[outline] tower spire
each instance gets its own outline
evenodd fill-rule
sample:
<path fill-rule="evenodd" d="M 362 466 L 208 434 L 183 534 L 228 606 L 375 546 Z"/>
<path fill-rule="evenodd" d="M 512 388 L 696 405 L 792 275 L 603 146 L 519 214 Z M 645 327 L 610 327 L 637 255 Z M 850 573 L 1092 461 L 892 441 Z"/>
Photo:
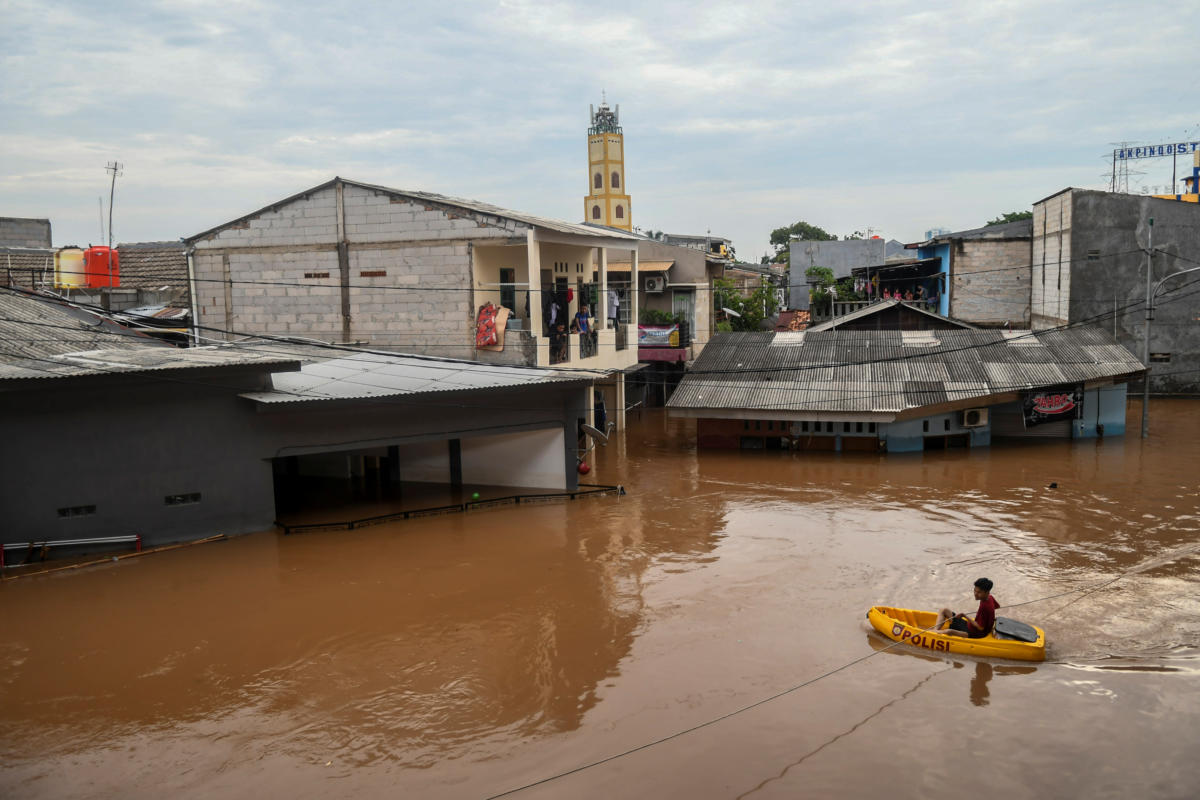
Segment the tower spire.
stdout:
<path fill-rule="evenodd" d="M 610 109 L 607 103 L 606 91 L 602 89 L 602 101 L 598 108 L 589 107 L 591 124 L 588 130 L 589 178 L 589 193 L 585 198 L 585 221 L 626 230 L 632 231 L 630 196 L 626 193 L 622 128 L 619 123 L 619 105 L 614 109 Z"/>

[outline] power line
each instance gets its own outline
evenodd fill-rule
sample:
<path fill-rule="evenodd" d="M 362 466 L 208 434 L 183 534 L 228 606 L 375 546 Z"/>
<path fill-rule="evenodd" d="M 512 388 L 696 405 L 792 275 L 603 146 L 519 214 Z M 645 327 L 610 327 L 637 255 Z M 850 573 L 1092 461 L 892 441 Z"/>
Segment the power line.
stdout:
<path fill-rule="evenodd" d="M 312 283 L 278 280 L 262 280 L 239 278 L 191 278 L 194 283 L 213 283 L 225 285 L 243 285 L 273 287 L 312 288 L 342 288 L 378 291 L 427 292 L 497 292 L 499 287 L 449 286 L 403 286 L 380 284 L 343 283 L 334 277 L 314 279 L 328 281 L 328 283 Z M 961 273 L 950 277 L 966 276 L 1027 269 L 1034 266 L 1030 261 Z M 140 280 L 176 280 L 181 276 L 176 272 L 151 272 L 139 271 L 136 276 Z M 881 282 L 913 281 L 931 278 L 944 273 L 939 272 L 930 275 L 902 278 L 880 278 Z M 537 292 L 548 294 L 556 292 L 556 288 L 541 289 L 523 288 L 514 282 L 513 287 L 518 291 Z M 1098 255 L 1101 259 L 1117 257 L 1143 251 L 1135 249 Z M 891 265 L 872 265 L 871 269 L 887 270 L 908 267 L 912 265 Z M 688 285 L 698 291 L 723 291 L 720 287 Z M 87 271 L 59 271 L 61 275 L 88 276 Z M 1046 262 L 1047 266 L 1069 264 L 1073 259 L 1061 259 L 1051 262 Z M 631 290 L 645 295 L 645 290 L 635 288 Z M 786 273 L 778 273 L 773 277 L 784 277 Z M 643 276 L 648 272 L 640 270 L 638 275 Z M 599 272 L 597 265 L 593 271 Z"/>
<path fill-rule="evenodd" d="M 923 348 L 921 352 L 884 359 L 871 359 L 863 361 L 844 361 L 798 366 L 782 369 L 777 367 L 743 368 L 724 370 L 694 370 L 689 374 L 749 374 L 767 372 L 787 372 L 826 368 L 900 361 L 1006 344 L 1011 339 L 1003 339 L 995 342 L 967 345 L 959 348 L 943 349 Z M 399 355 L 435 362 L 448 360 L 433 356 L 419 356 L 367 349 L 353 346 L 310 342 L 304 342 L 299 345 L 346 352 L 365 353 L 389 357 Z M 1014 338 L 1022 338 L 1077 327 L 1108 318 L 1129 309 L 1141 307 L 1142 302 L 1132 302 L 1121 309 L 1113 312 L 1106 312 L 1072 323 L 1036 332 L 1030 331 Z M 279 340 L 268 335 L 247 333 L 205 326 L 198 326 L 203 330 L 229 335 L 247 336 L 278 344 Z M 574 371 L 595 374 L 611 374 L 617 370 L 601 370 L 581 368 L 559 368 L 555 371 L 569 372 Z M 485 365 L 500 371 L 512 369 L 503 365 Z M 1163 305 L 1188 295 L 1163 300 Z M 1162 293 L 1167 295 L 1180 291 L 1181 287 Z M 296 342 L 283 339 L 284 343 L 296 346 Z M 8 290 L 20 294 L 30 294 L 21 290 Z M 253 347 L 242 343 L 240 347 Z"/>

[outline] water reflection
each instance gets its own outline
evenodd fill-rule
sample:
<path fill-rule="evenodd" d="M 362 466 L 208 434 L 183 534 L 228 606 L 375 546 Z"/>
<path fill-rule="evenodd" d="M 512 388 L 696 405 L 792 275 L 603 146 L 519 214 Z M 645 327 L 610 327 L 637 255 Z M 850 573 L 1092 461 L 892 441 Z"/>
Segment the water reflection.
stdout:
<path fill-rule="evenodd" d="M 415 796 L 479 796 L 683 729 L 865 653 L 857 622 L 872 603 L 888 602 L 924 608 L 949 604 L 983 571 L 995 580 L 1003 605 L 1056 594 L 1124 575 L 1120 582 L 1084 598 L 1021 607 L 1018 617 L 1047 628 L 1052 662 L 1040 666 L 945 658 L 897 646 L 855 668 L 854 678 L 795 696 L 827 714 L 793 715 L 765 706 L 771 725 L 714 728 L 698 759 L 691 744 L 588 777 L 593 795 L 652 794 L 644 780 L 665 773 L 699 785 L 690 793 L 669 785 L 663 794 L 729 797 L 724 774 L 783 795 L 860 787 L 863 793 L 955 794 L 927 783 L 905 793 L 862 765 L 902 739 L 926 764 L 946 748 L 947 732 L 976 710 L 973 720 L 980 737 L 1047 754 L 1039 763 L 1157 758 L 1154 778 L 1168 788 L 1189 785 L 1191 760 L 1173 757 L 1187 742 L 1200 714 L 1193 699 L 1200 650 L 1200 405 L 1164 403 L 1155 423 L 1174 435 L 1148 440 L 999 445 L 987 451 L 916 454 L 910 457 L 824 453 L 696 452 L 693 426 L 647 412 L 605 448 L 597 448 L 596 482 L 626 484 L 627 496 L 419 519 L 353 531 L 282 537 L 272 532 L 54 578 L 0 584 L 0 602 L 11 625 L 0 657 L 0 794 L 11 796 L 144 795 L 211 796 L 214 781 L 236 796 L 255 788 L 296 797 L 383 792 L 398 788 Z M 1081 742 L 1061 725 L 1112 714 L 1136 727 L 1155 708 L 1153 744 Z M 917 715 L 882 714 L 938 674 L 937 700 Z M 1061 690 L 1065 670 L 1104 680 L 1105 707 L 1080 704 L 1099 693 Z M 1049 794 L 1079 788 L 1064 783 L 1057 765 L 1036 771 Z M 352 495 L 367 510 L 392 500 Z M 1026 722 L 1034 713 L 1048 721 L 1034 732 Z"/>
<path fill-rule="evenodd" d="M 989 685 L 994 676 L 1032 675 L 1038 671 L 1037 665 L 1016 664 L 978 659 L 959 658 L 947 656 L 939 656 L 901 644 L 893 642 L 872 631 L 865 634 L 869 645 L 875 652 L 917 659 L 925 662 L 950 664 L 953 669 L 963 669 L 973 667 L 973 675 L 970 680 L 968 694 L 971 705 L 982 707 L 989 704 L 990 692 Z"/>

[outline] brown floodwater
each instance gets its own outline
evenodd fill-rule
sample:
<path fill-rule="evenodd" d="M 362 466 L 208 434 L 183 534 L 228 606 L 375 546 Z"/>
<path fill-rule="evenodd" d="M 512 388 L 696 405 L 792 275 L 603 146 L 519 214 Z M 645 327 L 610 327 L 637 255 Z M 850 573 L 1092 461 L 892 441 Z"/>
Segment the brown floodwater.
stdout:
<path fill-rule="evenodd" d="M 1200 400 L 1165 400 L 1152 403 L 1153 438 L 1137 438 L 1138 405 L 1130 405 L 1130 436 L 1102 441 L 997 444 L 989 449 L 902 455 L 696 451 L 693 425 L 649 410 L 597 453 L 596 481 L 627 485 L 628 495 L 409 520 L 358 530 L 286 536 L 272 532 L 0 584 L 5 634 L 0 650 L 0 797 L 356 797 L 487 798 L 639 747 L 784 694 L 701 728 L 511 795 L 524 798 L 581 797 L 790 798 L 799 796 L 960 797 L 1194 797 L 1200 784 L 1200 486 Z M 884 648 L 863 618 L 870 604 L 970 609 L 972 581 L 992 577 L 1001 606 L 1110 585 L 1014 608 L 1008 614 L 1048 630 L 1048 661 L 1037 666 Z"/>

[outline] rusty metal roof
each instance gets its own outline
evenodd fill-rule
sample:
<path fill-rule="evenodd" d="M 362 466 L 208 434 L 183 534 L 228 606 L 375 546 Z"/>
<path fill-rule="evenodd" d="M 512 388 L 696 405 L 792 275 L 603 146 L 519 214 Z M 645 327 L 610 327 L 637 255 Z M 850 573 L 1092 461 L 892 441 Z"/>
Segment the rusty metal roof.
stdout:
<path fill-rule="evenodd" d="M 822 331 L 718 334 L 708 343 L 667 404 L 672 409 L 893 413 L 950 402 L 977 400 L 1002 393 L 1130 376 L 1145 369 L 1135 356 L 1100 329 L 1083 327 L 1048 331 L 951 330 L 920 332 L 884 331 Z"/>

